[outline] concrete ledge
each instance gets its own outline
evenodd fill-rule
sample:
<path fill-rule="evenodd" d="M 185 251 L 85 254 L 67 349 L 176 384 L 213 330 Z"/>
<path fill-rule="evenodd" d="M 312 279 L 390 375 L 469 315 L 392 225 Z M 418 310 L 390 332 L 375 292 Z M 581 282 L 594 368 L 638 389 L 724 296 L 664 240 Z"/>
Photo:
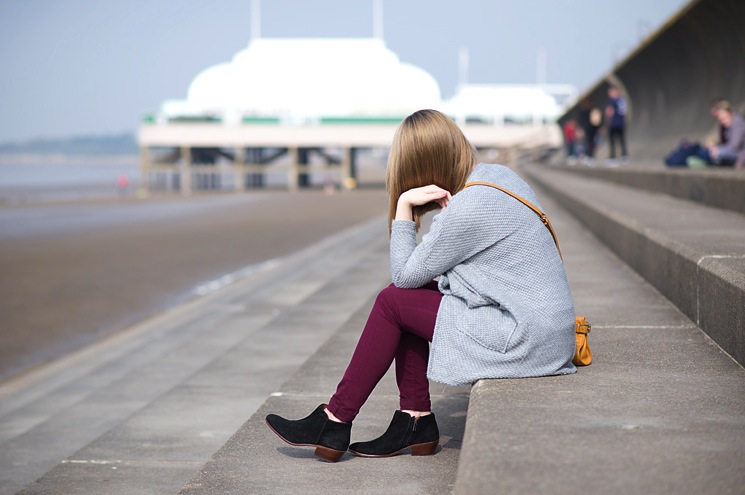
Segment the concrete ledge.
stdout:
<path fill-rule="evenodd" d="M 745 214 L 745 172 L 728 168 L 701 169 L 649 167 L 592 168 L 577 166 L 564 169 L 582 176 L 601 179 L 643 190 L 662 193 L 704 204 Z"/>
<path fill-rule="evenodd" d="M 456 495 L 487 494 L 568 494 L 587 493 L 620 494 L 738 494 L 745 485 L 745 415 L 745 371 L 670 302 L 623 263 L 549 195 L 536 186 L 539 199 L 557 231 L 577 312 L 587 316 L 593 325 L 590 340 L 595 362 L 574 375 L 512 380 L 482 380 L 471 388 L 467 420 L 454 491 Z"/>
<path fill-rule="evenodd" d="M 742 416 L 745 371 L 713 346 L 696 327 L 623 328 L 619 326 L 594 329 L 593 342 L 596 352 L 596 362 L 571 376 L 513 380 L 481 380 L 471 390 L 466 429 L 459 464 L 455 494 L 563 494 L 592 493 L 615 494 L 737 494 L 745 484 L 745 451 L 742 447 L 744 420 Z"/>
<path fill-rule="evenodd" d="M 645 192 L 550 168 L 530 166 L 525 168 L 526 173 L 551 194 L 612 250 L 672 302 L 741 364 L 745 362 L 745 274 L 745 216 L 711 208 L 662 195 Z"/>
<path fill-rule="evenodd" d="M 699 293 L 698 301 L 699 305 L 697 309 L 699 320 L 706 323 L 706 332 L 723 348 L 729 352 L 743 365 L 745 357 L 742 352 L 745 347 L 745 257 L 735 258 L 722 258 L 708 257 L 700 260 L 698 268 L 699 284 L 708 289 Z"/>

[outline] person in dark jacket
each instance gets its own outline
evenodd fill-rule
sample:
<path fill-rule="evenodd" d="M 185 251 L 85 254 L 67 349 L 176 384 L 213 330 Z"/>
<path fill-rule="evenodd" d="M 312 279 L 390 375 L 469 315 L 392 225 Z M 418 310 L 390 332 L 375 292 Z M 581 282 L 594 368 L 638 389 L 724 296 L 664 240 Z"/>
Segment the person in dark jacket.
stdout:
<path fill-rule="evenodd" d="M 602 125 L 602 114 L 601 110 L 597 108 L 592 100 L 588 98 L 583 101 L 580 112 L 579 123 L 584 132 L 585 144 L 585 153 L 588 163 L 591 163 L 595 155 L 595 149 L 598 137 L 598 133 Z"/>
<path fill-rule="evenodd" d="M 627 106 L 626 100 L 620 94 L 618 88 L 611 86 L 607 89 L 609 98 L 606 107 L 606 115 L 608 126 L 608 131 L 610 146 L 610 160 L 616 160 L 616 142 L 620 144 L 621 157 L 622 161 L 628 158 L 625 135 L 626 124 Z"/>

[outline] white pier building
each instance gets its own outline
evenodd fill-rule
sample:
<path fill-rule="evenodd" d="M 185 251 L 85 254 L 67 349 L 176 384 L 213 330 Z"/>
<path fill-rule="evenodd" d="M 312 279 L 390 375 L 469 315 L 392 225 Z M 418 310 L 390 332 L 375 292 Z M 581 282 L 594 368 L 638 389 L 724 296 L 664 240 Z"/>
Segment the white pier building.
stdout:
<path fill-rule="evenodd" d="M 560 110 L 548 94 L 537 87 L 521 92 L 512 87 L 506 99 L 497 97 L 505 87 L 482 87 L 463 85 L 452 100 L 443 103 L 437 81 L 425 70 L 401 61 L 385 44 L 381 37 L 365 38 L 276 39 L 256 37 L 228 62 L 209 67 L 197 75 L 189 85 L 186 100 L 166 100 L 157 113 L 146 116 L 138 131 L 143 185 L 147 188 L 163 187 L 178 189 L 187 194 L 194 189 L 239 189 L 268 186 L 270 176 L 281 176 L 285 187 L 292 189 L 311 185 L 319 179 L 354 188 L 357 177 L 357 162 L 361 151 L 372 149 L 384 156 L 398 124 L 406 115 L 423 108 L 440 109 L 452 116 L 477 148 L 500 151 L 503 155 L 518 146 L 547 143 L 559 144 L 556 125 L 542 125 L 556 118 Z M 528 95 L 519 116 L 509 114 L 510 108 L 520 108 L 521 103 L 515 100 L 517 94 Z M 530 118 L 523 116 L 527 107 Z"/>

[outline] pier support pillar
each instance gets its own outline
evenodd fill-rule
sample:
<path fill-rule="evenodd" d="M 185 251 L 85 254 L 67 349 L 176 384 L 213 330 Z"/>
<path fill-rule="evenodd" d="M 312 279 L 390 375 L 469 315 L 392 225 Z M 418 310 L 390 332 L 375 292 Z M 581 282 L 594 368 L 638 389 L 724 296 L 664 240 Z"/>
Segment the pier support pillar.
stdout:
<path fill-rule="evenodd" d="M 288 152 L 290 160 L 290 168 L 288 174 L 288 189 L 291 191 L 297 191 L 299 187 L 299 178 L 298 147 L 289 147 Z"/>
<path fill-rule="evenodd" d="M 353 147 L 343 149 L 342 166 L 342 186 L 347 189 L 354 189 L 357 187 L 356 166 L 356 162 L 357 148 Z"/>
<path fill-rule="evenodd" d="M 192 190 L 191 177 L 192 154 L 190 147 L 182 147 L 181 149 L 180 184 L 181 195 L 191 195 Z"/>
<path fill-rule="evenodd" d="M 254 172 L 256 171 L 246 174 L 245 179 L 245 185 L 246 189 L 251 188 L 262 188 L 265 184 L 265 179 L 264 172 Z M 264 148 L 259 147 L 257 148 L 251 148 L 247 149 L 247 158 L 246 162 L 252 166 L 264 165 Z"/>
<path fill-rule="evenodd" d="M 299 172 L 298 177 L 298 183 L 299 187 L 306 188 L 310 186 L 310 176 L 307 172 L 303 172 L 308 168 L 310 153 L 311 150 L 307 148 L 298 148 L 297 155 L 297 160 Z"/>
<path fill-rule="evenodd" d="M 245 162 L 245 149 L 242 147 L 236 147 L 235 149 L 233 162 L 234 184 L 234 188 L 235 192 L 242 192 L 246 190 L 244 179 L 243 166 Z"/>
<path fill-rule="evenodd" d="M 140 175 L 139 186 L 136 194 L 139 197 L 144 197 L 150 189 L 150 178 L 151 156 L 149 147 L 145 146 L 140 146 Z"/>

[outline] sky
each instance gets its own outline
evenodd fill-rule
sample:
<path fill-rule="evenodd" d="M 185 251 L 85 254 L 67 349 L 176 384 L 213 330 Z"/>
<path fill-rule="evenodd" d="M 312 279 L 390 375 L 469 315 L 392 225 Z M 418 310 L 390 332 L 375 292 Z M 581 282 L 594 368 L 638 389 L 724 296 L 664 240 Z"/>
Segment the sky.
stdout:
<path fill-rule="evenodd" d="M 0 142 L 133 132 L 144 114 L 156 111 L 165 99 L 185 99 L 190 82 L 201 70 L 229 60 L 251 40 L 251 0 L 0 0 Z M 545 82 L 573 84 L 580 92 L 594 84 L 642 40 L 689 2 L 680 0 L 383 0 L 383 30 L 385 43 L 402 61 L 425 69 L 438 81 L 443 99 L 452 96 L 459 81 L 458 52 L 469 51 L 468 83 L 535 83 L 538 77 L 537 58 L 543 49 L 546 55 Z M 373 0 L 261 0 L 260 35 L 266 38 L 340 37 L 373 37 Z"/>

